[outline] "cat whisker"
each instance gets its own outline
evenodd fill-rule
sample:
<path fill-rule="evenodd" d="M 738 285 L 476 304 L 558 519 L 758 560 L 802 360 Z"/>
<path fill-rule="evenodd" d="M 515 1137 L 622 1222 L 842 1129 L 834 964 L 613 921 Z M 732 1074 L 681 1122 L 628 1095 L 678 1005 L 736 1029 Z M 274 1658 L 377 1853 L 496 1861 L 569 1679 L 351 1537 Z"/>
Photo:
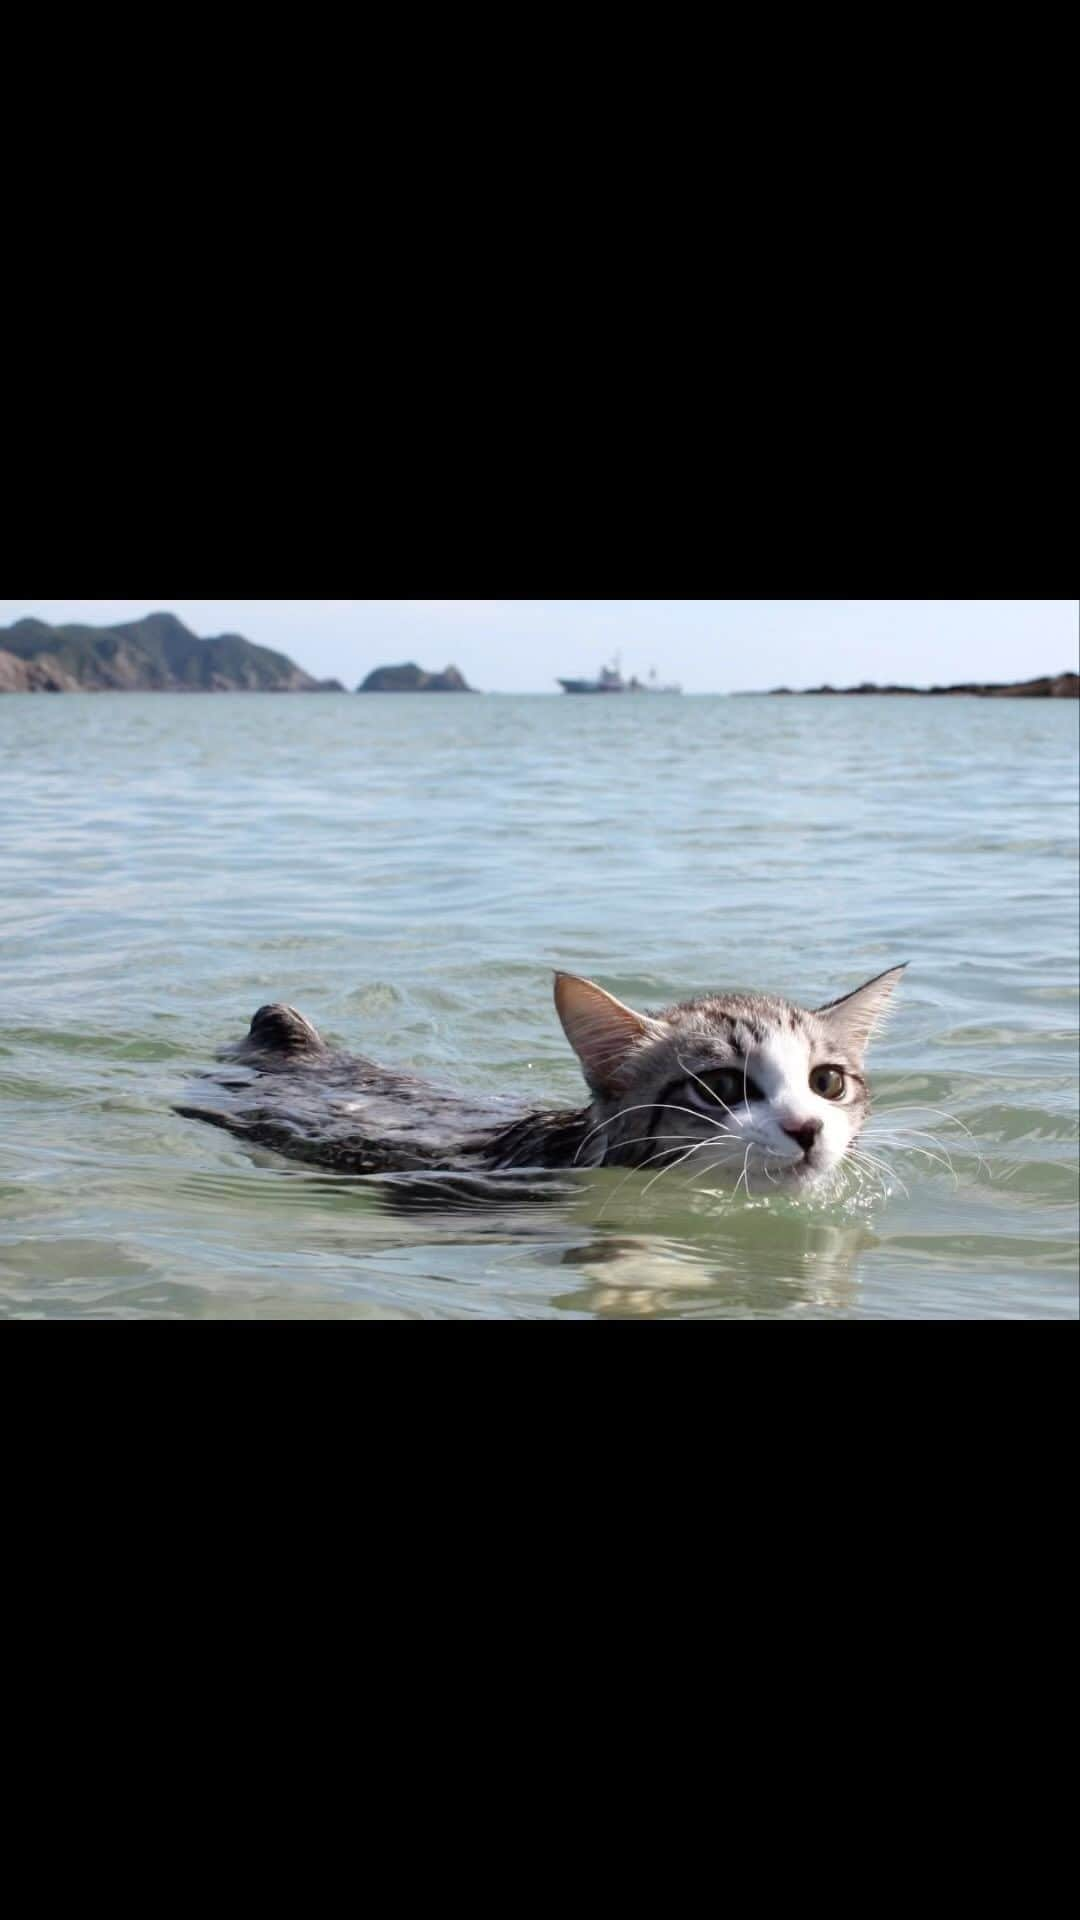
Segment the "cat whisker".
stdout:
<path fill-rule="evenodd" d="M 644 1102 L 634 1106 L 620 1109 L 607 1120 L 598 1124 L 581 1143 L 574 1158 L 573 1165 L 577 1165 L 581 1154 L 594 1137 L 617 1122 L 637 1112 L 655 1112 L 671 1111 L 684 1114 L 719 1130 L 719 1125 L 698 1111 L 669 1103 Z"/>
<path fill-rule="evenodd" d="M 888 1191 L 880 1177 L 875 1173 L 872 1181 L 866 1170 L 856 1163 L 845 1160 L 843 1164 L 845 1172 L 850 1173 L 856 1184 L 857 1191 L 859 1196 L 866 1192 L 868 1186 L 878 1191 L 883 1199 L 887 1199 Z"/>
<path fill-rule="evenodd" d="M 866 1165 L 882 1168 L 887 1173 L 892 1173 L 891 1165 L 882 1156 L 874 1154 L 864 1147 L 860 1146 L 852 1146 L 849 1150 L 850 1157 Z"/>
<path fill-rule="evenodd" d="M 660 1179 L 684 1165 L 705 1148 L 714 1148 L 718 1139 L 734 1139 L 740 1147 L 746 1139 L 743 1131 L 716 1128 L 708 1138 L 697 1140 L 685 1135 L 655 1136 L 651 1138 L 673 1140 L 679 1142 L 688 1139 L 693 1143 L 681 1155 L 677 1146 L 669 1147 L 628 1169 L 624 1178 L 601 1210 L 598 1219 L 614 1203 L 633 1176 L 663 1158 L 672 1161 L 647 1183 L 642 1194 L 642 1199 Z M 749 1159 L 755 1150 L 765 1158 L 771 1158 L 786 1163 L 788 1157 L 755 1141 L 747 1143 L 742 1172 L 734 1190 L 733 1198 L 745 1177 L 748 1197 L 752 1197 L 749 1185 Z M 772 1185 L 777 1185 L 766 1167 L 763 1168 Z M 622 1144 L 639 1144 L 650 1136 L 643 1136 L 639 1142 Z M 705 1188 L 695 1189 L 704 1192 Z"/>
<path fill-rule="evenodd" d="M 913 1111 L 933 1114 L 948 1121 L 960 1129 L 972 1143 L 980 1169 L 985 1171 L 988 1178 L 993 1179 L 993 1173 L 981 1152 L 976 1137 L 969 1127 L 956 1115 L 926 1103 L 905 1103 L 894 1107 L 881 1107 L 879 1111 L 882 1118 L 887 1118 L 892 1115 Z"/>
<path fill-rule="evenodd" d="M 686 1133 L 658 1134 L 647 1134 L 635 1136 L 620 1141 L 614 1144 L 611 1150 L 615 1152 L 621 1152 L 637 1145 L 648 1144 L 653 1141 L 678 1139 L 687 1140 L 696 1140 L 700 1138 L 698 1134 L 687 1132 Z M 618 1164 L 613 1161 L 605 1164 L 612 1165 Z"/>
<path fill-rule="evenodd" d="M 894 1181 L 902 1190 L 906 1197 L 910 1197 L 909 1191 L 904 1182 L 889 1163 L 870 1153 L 864 1148 L 851 1148 L 848 1155 L 854 1162 L 863 1164 L 869 1169 L 875 1172 L 882 1184 L 883 1197 L 887 1197 L 887 1189 L 884 1184 L 884 1176 Z"/>
<path fill-rule="evenodd" d="M 875 1132 L 872 1137 L 875 1144 L 892 1146 L 898 1150 L 903 1150 L 922 1155 L 946 1170 L 953 1179 L 956 1190 L 960 1187 L 960 1179 L 947 1149 L 943 1149 L 943 1155 L 934 1154 L 927 1149 L 910 1143 L 903 1134 L 892 1134 L 884 1135 Z M 931 1134 L 923 1137 L 937 1138 Z M 918 1132 L 922 1130 L 908 1130 Z"/>
<path fill-rule="evenodd" d="M 843 1182 L 846 1193 L 849 1180 L 853 1181 L 858 1192 L 861 1192 L 865 1183 L 862 1171 L 846 1156 L 837 1170 L 839 1176 Z"/>
<path fill-rule="evenodd" d="M 676 1145 L 664 1149 L 641 1162 L 631 1164 L 614 1192 L 604 1204 L 596 1218 L 602 1218 L 608 1207 L 614 1203 L 635 1174 L 640 1172 L 660 1159 L 677 1154 L 680 1148 Z M 697 1139 L 695 1135 L 680 1134 L 653 1136 L 639 1136 L 637 1140 L 619 1143 L 619 1148 L 639 1144 L 644 1144 L 663 1139 L 680 1143 L 691 1142 L 691 1152 L 704 1147 L 713 1147 L 717 1138 L 736 1137 L 728 1133 L 719 1135 L 715 1132 L 706 1139 Z"/>
<path fill-rule="evenodd" d="M 867 1184 L 871 1180 L 883 1199 L 888 1198 L 888 1190 L 880 1173 L 875 1169 L 866 1169 L 850 1155 L 844 1166 L 856 1181 L 860 1195 L 865 1191 Z"/>
<path fill-rule="evenodd" d="M 878 1140 L 884 1143 L 904 1145 L 910 1139 L 920 1138 L 930 1140 L 940 1151 L 952 1169 L 952 1159 L 947 1145 L 936 1135 L 929 1131 L 920 1128 L 902 1127 L 885 1131 L 872 1124 L 866 1131 L 872 1141 Z"/>
<path fill-rule="evenodd" d="M 656 1155 L 638 1167 L 631 1168 L 613 1198 L 617 1198 L 619 1193 L 634 1173 L 642 1170 L 656 1159 L 671 1156 L 672 1164 L 664 1168 L 646 1184 L 642 1194 L 643 1199 L 655 1184 L 667 1174 L 675 1171 L 690 1161 L 695 1154 L 714 1145 L 714 1139 L 696 1140 L 682 1155 L 677 1155 L 677 1149 L 669 1149 L 662 1155 Z M 770 1149 L 761 1147 L 757 1150 L 774 1158 L 784 1158 Z M 747 1149 L 746 1158 L 747 1160 L 755 1144 L 751 1142 Z M 739 1144 L 742 1144 L 742 1137 L 729 1134 L 725 1137 L 738 1138 Z M 703 1187 L 695 1191 L 707 1191 Z M 738 1187 L 734 1190 L 737 1194 Z"/>
<path fill-rule="evenodd" d="M 653 1186 L 668 1173 L 674 1171 L 692 1158 L 694 1154 L 703 1147 L 712 1144 L 708 1141 L 700 1141 L 683 1153 L 681 1157 L 673 1162 L 672 1166 L 664 1168 L 646 1184 L 641 1197 L 644 1199 Z"/>
<path fill-rule="evenodd" d="M 749 1143 L 747 1147 L 742 1170 L 734 1190 L 734 1196 L 738 1193 L 739 1187 L 745 1179 L 746 1185 L 747 1199 L 751 1197 L 749 1184 L 748 1171 L 750 1153 L 753 1143 Z"/>
<path fill-rule="evenodd" d="M 707 1083 L 689 1068 L 679 1055 L 676 1056 L 677 1063 L 687 1076 L 698 1084 L 709 1099 L 719 1105 L 732 1120 L 736 1119 L 734 1112 Z"/>
<path fill-rule="evenodd" d="M 615 1150 L 620 1153 L 625 1147 L 640 1144 L 647 1144 L 662 1140 L 674 1141 L 702 1147 L 713 1146 L 718 1139 L 731 1138 L 736 1137 L 729 1134 L 714 1134 L 703 1140 L 692 1134 L 682 1134 L 642 1136 L 635 1141 L 627 1142 L 620 1142 Z M 639 1171 L 660 1155 L 651 1155 L 646 1160 L 628 1163 L 628 1172 Z M 605 1164 L 613 1168 L 624 1163 L 612 1161 Z"/>
<path fill-rule="evenodd" d="M 935 1132 L 901 1123 L 884 1136 L 875 1120 L 871 1122 L 872 1138 L 888 1138 L 892 1144 L 904 1147 L 909 1138 L 927 1140 L 944 1156 L 954 1180 L 959 1180 L 947 1144 Z M 962 1121 L 942 1110 L 913 1105 L 882 1110 L 880 1118 L 886 1122 L 895 1115 L 911 1111 L 929 1111 L 937 1113 L 959 1126 L 974 1148 L 977 1174 L 984 1172 L 989 1180 L 995 1176 L 981 1152 L 975 1137 Z M 909 1151 L 926 1151 L 912 1146 Z"/>
<path fill-rule="evenodd" d="M 752 1043 L 751 1047 L 744 1059 L 744 1102 L 748 1119 L 752 1117 L 748 1095 L 748 1077 L 749 1063 L 756 1046 Z M 749 1185 L 747 1185 L 747 1193 L 749 1198 Z"/>
<path fill-rule="evenodd" d="M 680 1146 L 671 1146 L 652 1156 L 639 1165 L 632 1165 L 625 1173 L 612 1195 L 608 1197 L 597 1216 L 598 1220 L 602 1219 L 610 1206 L 614 1204 L 623 1190 L 637 1172 L 641 1171 L 643 1167 L 654 1164 L 656 1160 L 679 1154 Z M 681 1142 L 692 1136 L 664 1136 Z M 694 1144 L 706 1144 L 704 1141 Z"/>

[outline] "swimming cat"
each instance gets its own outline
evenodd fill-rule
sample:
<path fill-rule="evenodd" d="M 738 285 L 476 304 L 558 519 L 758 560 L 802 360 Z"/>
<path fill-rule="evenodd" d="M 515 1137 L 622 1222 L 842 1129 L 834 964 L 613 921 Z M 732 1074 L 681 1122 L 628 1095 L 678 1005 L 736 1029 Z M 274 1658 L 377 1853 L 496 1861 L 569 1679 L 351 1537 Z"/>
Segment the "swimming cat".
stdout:
<path fill-rule="evenodd" d="M 819 1186 L 839 1169 L 870 1114 L 870 1096 L 863 1065 L 867 1046 L 904 971 L 896 966 L 845 997 L 811 1012 L 770 994 L 714 993 L 656 1012 L 635 1011 L 589 980 L 561 972 L 555 978 L 555 1006 L 589 1087 L 589 1103 L 571 1111 L 526 1111 L 510 1097 L 456 1096 L 414 1076 L 329 1048 L 307 1018 L 283 1004 L 260 1008 L 245 1039 L 219 1056 L 243 1071 L 214 1076 L 218 1104 L 176 1109 L 292 1158 L 354 1174 L 472 1172 L 610 1167 L 666 1169 L 684 1165 L 759 1192 L 804 1190 Z"/>

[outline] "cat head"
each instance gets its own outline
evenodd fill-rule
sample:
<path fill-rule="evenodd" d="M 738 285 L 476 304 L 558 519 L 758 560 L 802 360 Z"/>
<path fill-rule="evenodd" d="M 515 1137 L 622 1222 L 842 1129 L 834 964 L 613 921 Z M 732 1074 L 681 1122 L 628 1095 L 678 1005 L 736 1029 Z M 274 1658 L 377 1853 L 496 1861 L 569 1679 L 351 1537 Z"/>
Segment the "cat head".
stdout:
<path fill-rule="evenodd" d="M 673 1168 L 684 1153 L 693 1171 L 730 1172 L 759 1194 L 807 1187 L 823 1181 L 838 1168 L 868 1118 L 871 1102 L 863 1065 L 867 1046 L 905 969 L 901 966 L 881 974 L 845 997 L 811 1012 L 774 996 L 745 993 L 708 995 L 658 1013 L 636 1012 L 590 981 L 562 973 L 556 975 L 555 1006 L 593 1094 L 593 1133 L 580 1163 Z"/>

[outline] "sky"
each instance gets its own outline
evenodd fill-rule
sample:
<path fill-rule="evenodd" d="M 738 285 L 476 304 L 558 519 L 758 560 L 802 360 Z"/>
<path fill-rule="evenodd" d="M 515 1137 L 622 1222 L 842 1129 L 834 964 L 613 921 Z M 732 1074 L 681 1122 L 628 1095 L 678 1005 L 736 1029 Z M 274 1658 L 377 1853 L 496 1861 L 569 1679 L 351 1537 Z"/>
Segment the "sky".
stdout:
<path fill-rule="evenodd" d="M 645 678 L 654 666 L 661 681 L 680 681 L 688 693 L 766 690 L 777 685 L 856 684 L 865 680 L 919 684 L 973 680 L 1007 681 L 1078 669 L 1080 602 L 1063 600 L 164 600 L 0 600 L 0 629 L 22 617 L 103 625 L 134 619 L 153 611 L 171 611 L 204 638 L 229 631 L 284 652 L 316 677 L 336 677 L 352 688 L 377 666 L 412 660 L 433 671 L 456 664 L 473 686 L 493 692 L 555 692 L 556 677 L 592 677 L 619 652 L 624 673 Z"/>

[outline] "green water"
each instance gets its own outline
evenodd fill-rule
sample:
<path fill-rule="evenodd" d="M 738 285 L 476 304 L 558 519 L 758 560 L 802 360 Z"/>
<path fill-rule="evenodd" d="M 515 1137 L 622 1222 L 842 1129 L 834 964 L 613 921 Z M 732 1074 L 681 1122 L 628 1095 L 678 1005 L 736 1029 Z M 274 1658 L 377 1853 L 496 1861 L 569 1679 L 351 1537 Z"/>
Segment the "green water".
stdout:
<path fill-rule="evenodd" d="M 1077 706 L 1015 701 L 67 696 L 0 698 L 0 1307 L 7 1316 L 1077 1317 Z M 171 1106 L 264 1001 L 292 1001 L 337 1043 L 463 1086 L 517 1092 L 539 1104 L 578 1104 L 581 1081 L 550 1006 L 552 966 L 596 976 L 624 1000 L 655 1006 L 712 986 L 754 985 L 817 1004 L 901 960 L 912 963 L 891 1026 L 871 1057 L 885 1189 L 814 1207 L 700 1190 L 681 1176 L 588 1174 L 556 1202 L 403 1211 L 373 1184 L 299 1168 L 172 1114 Z"/>

